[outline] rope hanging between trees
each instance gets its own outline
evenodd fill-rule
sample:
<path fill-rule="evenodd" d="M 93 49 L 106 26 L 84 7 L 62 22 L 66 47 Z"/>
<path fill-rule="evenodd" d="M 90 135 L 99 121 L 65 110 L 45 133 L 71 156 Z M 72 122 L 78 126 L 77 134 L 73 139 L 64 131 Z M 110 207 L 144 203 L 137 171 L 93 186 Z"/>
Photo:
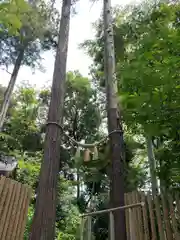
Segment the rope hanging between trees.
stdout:
<path fill-rule="evenodd" d="M 66 133 L 65 132 L 64 128 L 59 124 L 56 122 L 47 122 L 46 125 L 50 125 L 50 124 L 58 126 L 62 131 L 63 133 L 71 142 L 80 147 L 87 148 L 92 148 L 99 145 L 107 140 L 107 139 L 111 134 L 116 133 L 122 133 L 122 130 L 114 130 L 109 133 L 108 134 L 108 135 L 100 140 L 93 143 L 89 143 L 85 144 L 77 141 L 73 138 L 71 137 Z"/>
<path fill-rule="evenodd" d="M 97 141 L 93 143 L 89 143 L 85 144 L 85 143 L 78 142 L 73 138 L 71 137 L 67 134 L 62 126 L 56 122 L 47 122 L 46 125 L 51 125 L 49 124 L 55 125 L 60 128 L 63 133 L 69 140 L 72 144 L 77 146 L 75 157 L 75 159 L 79 159 L 79 158 L 81 154 L 81 149 L 79 148 L 83 148 L 85 149 L 84 154 L 84 162 L 89 162 L 91 158 L 90 154 L 92 153 L 93 155 L 93 160 L 97 160 L 98 158 L 98 151 L 97 146 L 98 146 L 102 143 L 106 141 L 109 136 L 114 133 L 122 133 L 122 131 L 120 130 L 114 130 L 110 132 L 107 136 L 103 138 L 99 141 Z M 93 151 L 89 150 L 92 149 L 93 149 Z"/>

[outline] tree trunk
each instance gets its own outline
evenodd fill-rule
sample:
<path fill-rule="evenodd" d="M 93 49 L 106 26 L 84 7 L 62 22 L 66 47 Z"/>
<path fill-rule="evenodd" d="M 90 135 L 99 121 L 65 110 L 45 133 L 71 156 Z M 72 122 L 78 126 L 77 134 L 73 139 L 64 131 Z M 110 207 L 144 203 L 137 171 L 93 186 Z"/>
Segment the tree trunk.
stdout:
<path fill-rule="evenodd" d="M 4 96 L 3 102 L 1 106 L 0 117 L 0 132 L 2 129 L 3 125 L 5 121 L 6 116 L 10 102 L 11 98 L 14 88 L 19 71 L 24 55 L 24 49 L 23 49 L 21 50 L 20 50 L 19 54 L 16 60 L 13 71 L 11 76 L 10 81 L 6 90 Z"/>
<path fill-rule="evenodd" d="M 57 191 L 57 185 L 59 168 L 60 156 L 60 129 L 57 125 L 53 124 L 47 124 L 44 152 L 44 155 L 41 167 L 40 177 L 38 189 L 37 200 L 35 209 L 35 213 L 31 229 L 30 240 L 53 240 L 55 236 L 56 205 Z M 66 68 L 68 45 L 69 32 L 70 16 L 71 4 L 71 0 L 63 0 L 60 28 L 59 35 L 59 39 L 55 62 L 51 95 L 51 99 L 48 116 L 48 122 L 52 122 L 61 123 L 62 121 L 65 85 L 66 73 Z"/>
<path fill-rule="evenodd" d="M 147 136 L 146 139 L 147 145 L 148 161 L 149 161 L 150 173 L 151 181 L 152 193 L 154 196 L 157 195 L 158 191 L 158 186 L 156 174 L 156 162 L 154 154 L 153 146 L 151 137 Z"/>
<path fill-rule="evenodd" d="M 116 131 L 110 135 L 111 161 L 110 186 L 110 206 L 115 207 L 124 206 L 124 170 L 123 135 L 122 128 L 120 120 L 120 116 L 118 112 L 117 95 L 117 83 L 115 73 L 115 61 L 114 44 L 113 31 L 111 11 L 111 5 L 110 0 L 104 0 L 104 25 L 105 47 L 105 72 L 106 84 L 107 102 L 108 124 L 108 129 L 109 133 Z M 126 240 L 125 211 L 118 211 L 114 213 L 115 231 L 115 240 Z"/>

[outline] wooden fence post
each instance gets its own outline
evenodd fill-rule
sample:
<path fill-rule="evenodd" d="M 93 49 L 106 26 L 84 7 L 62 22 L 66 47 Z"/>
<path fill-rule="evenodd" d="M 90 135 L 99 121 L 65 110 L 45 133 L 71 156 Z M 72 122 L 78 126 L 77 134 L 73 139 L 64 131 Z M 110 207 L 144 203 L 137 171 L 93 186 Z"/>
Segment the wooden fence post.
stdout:
<path fill-rule="evenodd" d="M 136 238 L 134 226 L 134 222 L 133 219 L 134 221 L 133 217 L 132 210 L 130 207 L 128 211 L 129 211 L 129 218 L 130 222 L 129 220 L 130 226 L 130 240 L 136 240 Z"/>
<path fill-rule="evenodd" d="M 92 217 L 90 216 L 89 215 L 87 221 L 88 219 L 88 231 L 87 229 L 88 233 L 87 232 L 88 235 L 87 240 L 91 240 L 92 230 Z"/>
<path fill-rule="evenodd" d="M 114 240 L 115 239 L 115 235 L 114 222 L 114 216 L 112 212 L 112 210 L 109 214 L 110 220 L 110 240 Z"/>
<path fill-rule="evenodd" d="M 80 240 L 84 240 L 84 227 L 85 223 L 85 219 L 82 215 L 81 219 L 81 223 L 80 236 Z"/>
<path fill-rule="evenodd" d="M 14 240 L 22 240 L 23 238 L 26 222 L 28 211 L 29 202 L 31 197 L 31 189 L 27 186 L 15 181 L 5 177 L 1 177 L 0 180 L 0 239 L 3 240 L 11 239 Z"/>

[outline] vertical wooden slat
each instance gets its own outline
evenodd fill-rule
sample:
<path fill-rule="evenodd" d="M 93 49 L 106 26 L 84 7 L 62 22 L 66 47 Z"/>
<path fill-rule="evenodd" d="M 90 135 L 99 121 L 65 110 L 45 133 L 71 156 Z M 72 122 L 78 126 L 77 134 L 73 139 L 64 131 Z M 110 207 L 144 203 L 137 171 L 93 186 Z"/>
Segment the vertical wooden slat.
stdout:
<path fill-rule="evenodd" d="M 4 231 L 4 238 L 6 239 L 10 239 L 10 235 L 9 237 L 10 233 L 11 235 L 10 231 L 8 231 L 10 223 L 11 223 L 12 211 L 16 196 L 17 184 L 15 181 L 12 181 L 13 184 L 14 182 L 14 186 L 11 200 L 11 204 L 10 204 L 8 213 L 7 218 L 7 228 L 5 233 Z"/>
<path fill-rule="evenodd" d="M 29 202 L 31 195 L 31 191 L 28 187 L 21 184 L 13 180 L 9 179 L 5 177 L 1 177 L 0 180 L 0 239 L 3 240 L 23 240 L 23 236 L 26 222 L 27 215 Z"/>
<path fill-rule="evenodd" d="M 10 185 L 9 186 L 10 181 L 9 179 L 5 179 L 4 186 L 3 184 L 3 189 L 1 194 L 0 205 L 0 223 L 3 223 L 1 224 L 0 225 L 0 236 L 4 235 L 3 234 L 4 226 L 4 219 L 6 214 L 6 210 L 8 209 L 5 209 L 6 203 L 6 199 L 8 196 L 9 189 Z M 3 240 L 3 238 L 1 239 Z"/>
<path fill-rule="evenodd" d="M 135 233 L 134 220 L 132 212 L 133 214 L 133 212 L 131 208 L 128 209 L 129 213 L 130 227 L 129 226 L 130 232 L 130 240 L 137 240 Z"/>
<path fill-rule="evenodd" d="M 163 194 L 161 196 L 162 202 L 163 214 L 164 218 L 165 228 L 166 232 L 167 240 L 173 240 L 173 236 L 170 222 L 169 213 L 168 206 L 165 198 Z"/>
<path fill-rule="evenodd" d="M 86 240 L 88 235 L 87 236 L 88 230 L 88 220 L 87 215 L 84 220 L 84 239 Z"/>
<path fill-rule="evenodd" d="M 12 203 L 13 207 L 12 205 L 11 217 L 11 221 L 9 222 L 8 231 L 8 237 L 6 237 L 7 239 L 5 240 L 11 240 L 11 236 L 13 232 L 13 230 L 16 220 L 16 216 L 18 208 L 19 199 L 21 191 L 21 184 L 19 183 L 17 183 L 15 195 L 14 203 Z"/>
<path fill-rule="evenodd" d="M 22 185 L 21 189 L 19 201 L 17 211 L 16 217 L 16 221 L 14 225 L 13 234 L 12 232 L 11 239 L 14 240 L 18 239 L 20 240 L 20 238 L 18 237 L 22 228 L 23 222 L 23 216 L 25 213 L 25 208 L 24 204 L 27 200 L 27 189 L 23 186 Z"/>
<path fill-rule="evenodd" d="M 127 240 L 130 240 L 129 225 L 129 213 L 128 209 L 125 210 L 126 222 L 126 228 L 127 236 Z M 128 195 L 126 192 L 125 197 L 125 205 L 128 205 L 129 204 L 128 199 Z"/>
<path fill-rule="evenodd" d="M 1 194 L 0 203 L 0 221 L 4 210 L 5 200 L 6 202 L 6 197 L 8 193 L 9 184 L 9 180 L 5 180 Z M 1 235 L 1 231 L 0 233 Z"/>
<path fill-rule="evenodd" d="M 11 239 L 14 240 L 18 239 L 20 240 L 20 238 L 16 237 L 19 235 L 22 228 L 23 221 L 22 223 L 24 212 L 24 202 L 28 199 L 26 198 L 27 196 L 27 189 L 25 189 L 22 185 L 21 190 L 21 195 L 19 199 L 19 203 L 18 205 L 16 217 L 16 221 L 14 225 L 13 234 L 12 232 Z M 21 208 L 18 207 L 21 206 Z"/>
<path fill-rule="evenodd" d="M 157 220 L 159 233 L 160 239 L 161 240 L 165 240 L 164 231 L 162 219 L 161 214 L 160 205 L 159 196 L 155 196 L 154 198 L 156 213 Z"/>
<path fill-rule="evenodd" d="M 142 191 L 141 193 L 141 202 L 144 202 L 144 206 L 142 207 L 143 219 L 144 235 L 144 240 L 150 240 L 149 228 L 148 223 L 148 219 L 147 208 L 146 197 L 144 193 Z"/>
<path fill-rule="evenodd" d="M 180 201 L 179 194 L 176 193 L 175 196 L 176 204 L 178 212 L 178 215 L 177 213 L 179 220 L 180 218 Z M 180 220 L 179 223 L 180 225 Z"/>
<path fill-rule="evenodd" d="M 143 226 L 142 215 L 142 207 L 137 207 L 137 218 L 138 222 L 139 236 L 139 240 L 144 240 Z M 136 202 L 136 203 L 140 203 L 141 201 L 140 197 L 139 192 L 135 192 Z"/>
<path fill-rule="evenodd" d="M 85 223 L 85 219 L 83 216 L 81 222 L 80 235 L 80 240 L 84 240 L 84 229 Z"/>
<path fill-rule="evenodd" d="M 150 194 L 148 192 L 147 196 L 148 206 L 150 215 L 151 231 L 152 236 L 152 240 L 157 240 L 157 236 L 155 223 L 154 210 L 152 204 L 152 199 Z"/>
<path fill-rule="evenodd" d="M 29 204 L 31 195 L 31 190 L 27 187 L 26 186 L 25 192 L 25 196 L 23 202 L 23 209 L 20 220 L 21 224 L 21 227 L 19 231 L 17 231 L 17 234 L 15 240 L 23 240 L 24 236 L 24 232 L 26 224 L 27 219 L 28 209 Z"/>
<path fill-rule="evenodd" d="M 1 176 L 0 179 L 0 197 L 2 193 L 4 187 L 5 181 L 6 178 Z"/>
<path fill-rule="evenodd" d="M 87 240 L 91 240 L 92 230 L 92 217 L 90 216 L 87 217 L 88 223 L 88 229 L 87 236 L 88 234 Z"/>
<path fill-rule="evenodd" d="M 136 239 L 140 240 L 139 239 L 139 224 L 137 220 L 138 216 L 137 215 L 137 209 L 135 208 L 133 209 L 132 210 L 132 217 L 135 222 L 136 220 L 136 227 L 134 229 L 134 233 L 136 237 Z M 133 204 L 136 203 L 136 197 L 135 192 L 132 192 L 131 195 L 131 201 L 132 199 L 131 203 Z"/>
<path fill-rule="evenodd" d="M 170 212 L 172 220 L 172 227 L 174 232 L 174 236 L 175 240 L 179 240 L 180 239 L 180 235 L 178 231 L 178 228 L 176 219 L 173 205 L 173 199 L 171 195 L 169 193 L 168 197 L 169 201 Z"/>
<path fill-rule="evenodd" d="M 110 225 L 110 240 L 115 240 L 115 234 L 114 221 L 114 216 L 112 212 L 109 213 Z"/>
<path fill-rule="evenodd" d="M 6 197 L 6 201 L 4 207 L 3 212 L 1 217 L 0 226 L 1 240 L 5 240 L 7 239 L 6 234 L 8 227 L 10 219 L 11 221 L 10 216 L 10 210 L 13 202 L 12 200 L 14 195 L 14 191 L 15 185 L 13 181 L 11 184 L 10 179 L 5 180 L 7 181 L 9 188 L 8 187 L 8 192 Z"/>
<path fill-rule="evenodd" d="M 140 240 L 139 225 L 138 212 L 138 208 L 134 208 L 134 211 L 135 215 L 134 219 L 136 219 L 136 234 L 137 238 L 135 238 Z M 136 192 L 134 191 L 132 196 L 133 198 L 133 202 L 136 203 L 137 203 L 136 194 Z"/>

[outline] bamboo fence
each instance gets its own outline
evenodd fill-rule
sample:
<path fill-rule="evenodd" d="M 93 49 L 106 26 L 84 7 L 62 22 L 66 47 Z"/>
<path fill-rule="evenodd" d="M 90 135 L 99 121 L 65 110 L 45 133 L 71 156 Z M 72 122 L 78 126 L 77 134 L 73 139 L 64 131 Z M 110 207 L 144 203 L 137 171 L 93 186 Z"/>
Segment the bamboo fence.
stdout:
<path fill-rule="evenodd" d="M 95 238 L 93 238 L 92 221 L 92 217 L 96 217 L 102 214 L 109 214 L 109 234 L 110 240 L 115 240 L 114 231 L 114 222 L 113 213 L 120 209 L 125 211 L 126 220 L 126 224 L 127 240 L 180 240 L 180 199 L 178 194 L 167 194 L 165 195 L 161 194 L 154 197 L 149 193 L 139 192 L 133 192 L 125 194 L 125 206 L 93 212 L 85 213 L 87 214 L 82 215 L 81 240 L 91 240 Z"/>
<path fill-rule="evenodd" d="M 126 210 L 126 222 L 127 236 L 127 240 L 132 240 L 132 235 L 129 225 L 133 223 L 134 229 L 133 235 L 135 236 L 133 239 L 138 240 L 180 240 L 180 202 L 178 194 L 164 194 L 166 195 L 161 194 L 157 196 L 153 197 L 150 193 L 138 192 L 134 192 L 125 194 L 125 201 L 126 205 L 129 204 L 134 204 L 140 202 L 144 202 L 144 206 L 141 208 L 133 208 L 131 215 L 131 220 L 130 218 L 128 210 Z"/>
<path fill-rule="evenodd" d="M 27 186 L 10 179 L 5 177 L 1 176 L 0 181 L 0 240 L 22 240 L 23 238 L 26 222 L 29 203 L 31 195 L 31 189 Z"/>

